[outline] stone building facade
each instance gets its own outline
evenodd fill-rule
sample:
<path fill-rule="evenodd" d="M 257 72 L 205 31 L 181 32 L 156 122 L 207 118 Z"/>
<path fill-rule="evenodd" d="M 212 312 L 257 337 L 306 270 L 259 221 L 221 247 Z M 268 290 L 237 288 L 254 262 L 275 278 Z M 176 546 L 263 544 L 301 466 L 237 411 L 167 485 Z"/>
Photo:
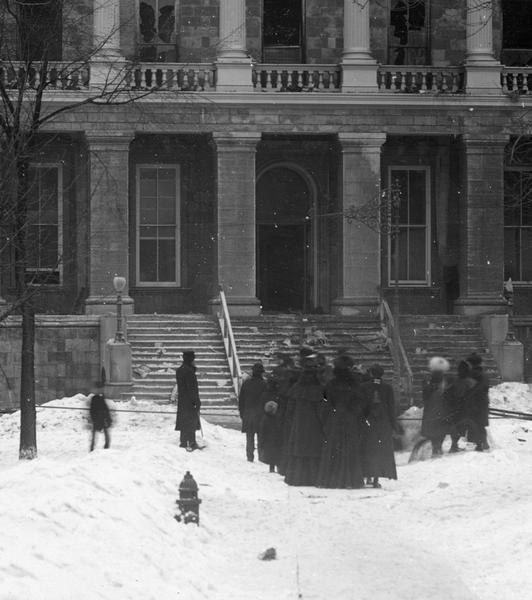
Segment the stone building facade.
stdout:
<path fill-rule="evenodd" d="M 108 104 L 88 103 L 57 115 L 45 128 L 46 144 L 33 169 L 36 189 L 46 190 L 56 213 L 48 223 L 54 243 L 45 249 L 49 260 L 35 256 L 29 268 L 47 275 L 37 294 L 39 312 L 101 314 L 115 301 L 112 280 L 115 273 L 127 277 L 125 308 L 138 313 L 172 313 L 213 310 L 219 285 L 224 287 L 232 314 L 253 315 L 267 310 L 359 314 L 375 313 L 380 298 L 398 292 L 403 312 L 479 314 L 506 311 L 502 283 L 511 276 L 514 283 L 516 312 L 528 313 L 532 291 L 532 222 L 524 190 L 532 178 L 532 154 L 526 151 L 531 128 L 532 38 L 505 27 L 505 19 L 526 29 L 526 2 L 471 0 L 289 0 L 144 0 L 85 0 L 75 6 L 85 29 L 75 43 L 65 37 L 57 60 L 79 59 L 98 43 L 87 74 L 76 86 L 50 90 L 45 97 L 49 107 L 89 97 L 111 73 L 128 72 L 124 84 L 135 102 Z M 0 295 L 4 303 L 13 300 L 13 276 L 8 255 L 1 262 Z"/>

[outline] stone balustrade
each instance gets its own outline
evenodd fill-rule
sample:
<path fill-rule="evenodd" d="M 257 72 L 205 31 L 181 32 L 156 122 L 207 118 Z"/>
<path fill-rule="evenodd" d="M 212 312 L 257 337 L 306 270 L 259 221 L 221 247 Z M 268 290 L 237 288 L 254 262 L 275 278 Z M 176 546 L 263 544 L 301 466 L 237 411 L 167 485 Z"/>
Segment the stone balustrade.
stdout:
<path fill-rule="evenodd" d="M 46 77 L 47 90 L 80 90 L 87 89 L 89 85 L 89 68 L 87 64 L 83 64 L 54 62 L 49 62 L 44 73 L 44 67 L 38 63 L 32 63 L 30 67 L 25 62 L 0 62 L 0 81 L 2 86 L 6 89 L 17 89 L 21 87 L 21 82 L 24 87 L 28 88 L 36 89 L 41 85 L 43 77 Z"/>
<path fill-rule="evenodd" d="M 520 95 L 529 93 L 532 89 L 532 67 L 504 67 L 501 72 L 501 86 L 504 93 Z"/>
<path fill-rule="evenodd" d="M 307 92 L 314 91 L 339 92 L 341 81 L 341 68 L 337 65 L 274 64 L 254 64 L 252 71 L 253 88 L 265 92 Z"/>
<path fill-rule="evenodd" d="M 208 63 L 189 64 L 167 63 L 142 63 L 131 66 L 126 77 L 126 87 L 135 90 L 180 91 L 213 91 L 215 87 L 215 70 L 213 65 Z"/>
<path fill-rule="evenodd" d="M 411 93 L 415 94 L 432 93 L 465 93 L 465 83 L 464 70 L 459 67 L 451 67 L 411 66 L 393 66 L 379 66 L 377 74 L 377 82 L 379 91 L 389 93 Z"/>

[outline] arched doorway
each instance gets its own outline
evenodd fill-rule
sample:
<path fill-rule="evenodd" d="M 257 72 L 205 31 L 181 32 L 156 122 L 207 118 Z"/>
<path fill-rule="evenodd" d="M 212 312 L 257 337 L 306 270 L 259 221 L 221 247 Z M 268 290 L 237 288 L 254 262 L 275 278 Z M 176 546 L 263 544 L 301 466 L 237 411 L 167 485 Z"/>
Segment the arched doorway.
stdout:
<path fill-rule="evenodd" d="M 313 230 L 312 225 L 313 193 L 308 180 L 299 168 L 287 164 L 271 166 L 259 175 L 257 181 L 257 208 L 256 212 L 257 232 L 257 295 L 265 311 L 307 311 L 311 309 L 311 303 Z"/>

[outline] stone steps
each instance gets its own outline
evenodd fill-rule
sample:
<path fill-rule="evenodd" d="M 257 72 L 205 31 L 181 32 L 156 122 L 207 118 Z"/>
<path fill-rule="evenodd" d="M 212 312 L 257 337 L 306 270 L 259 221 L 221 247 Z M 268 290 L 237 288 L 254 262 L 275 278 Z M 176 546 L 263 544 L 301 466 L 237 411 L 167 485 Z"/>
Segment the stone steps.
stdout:
<path fill-rule="evenodd" d="M 127 324 L 128 341 L 131 345 L 134 376 L 133 385 L 133 394 L 136 398 L 161 403 L 168 402 L 175 380 L 175 369 L 182 363 L 182 352 L 186 350 L 194 350 L 196 354 L 197 375 L 203 415 L 224 411 L 236 415 L 236 403 L 223 343 L 217 323 L 211 315 L 184 314 L 182 315 L 132 315 L 128 317 Z"/>

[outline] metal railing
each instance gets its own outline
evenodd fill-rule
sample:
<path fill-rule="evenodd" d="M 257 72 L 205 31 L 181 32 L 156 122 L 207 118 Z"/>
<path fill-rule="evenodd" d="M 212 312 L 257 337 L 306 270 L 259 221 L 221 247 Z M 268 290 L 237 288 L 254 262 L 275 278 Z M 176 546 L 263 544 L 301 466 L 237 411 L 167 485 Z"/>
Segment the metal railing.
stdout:
<path fill-rule="evenodd" d="M 220 310 L 217 315 L 227 358 L 234 390 L 238 399 L 242 380 L 242 374 L 231 324 L 225 293 L 221 285 L 219 290 Z"/>
<path fill-rule="evenodd" d="M 392 356 L 394 367 L 396 390 L 401 396 L 406 396 L 410 407 L 413 402 L 413 373 L 403 344 L 401 339 L 399 330 L 386 299 L 382 299 L 380 306 L 380 320 L 386 330 L 386 335 Z"/>
<path fill-rule="evenodd" d="M 426 93 L 439 94 L 446 93 L 453 94 L 465 92 L 465 82 L 464 69 L 460 67 L 439 67 L 425 66 L 383 65 L 378 67 L 377 80 L 379 92 L 422 94 Z"/>

